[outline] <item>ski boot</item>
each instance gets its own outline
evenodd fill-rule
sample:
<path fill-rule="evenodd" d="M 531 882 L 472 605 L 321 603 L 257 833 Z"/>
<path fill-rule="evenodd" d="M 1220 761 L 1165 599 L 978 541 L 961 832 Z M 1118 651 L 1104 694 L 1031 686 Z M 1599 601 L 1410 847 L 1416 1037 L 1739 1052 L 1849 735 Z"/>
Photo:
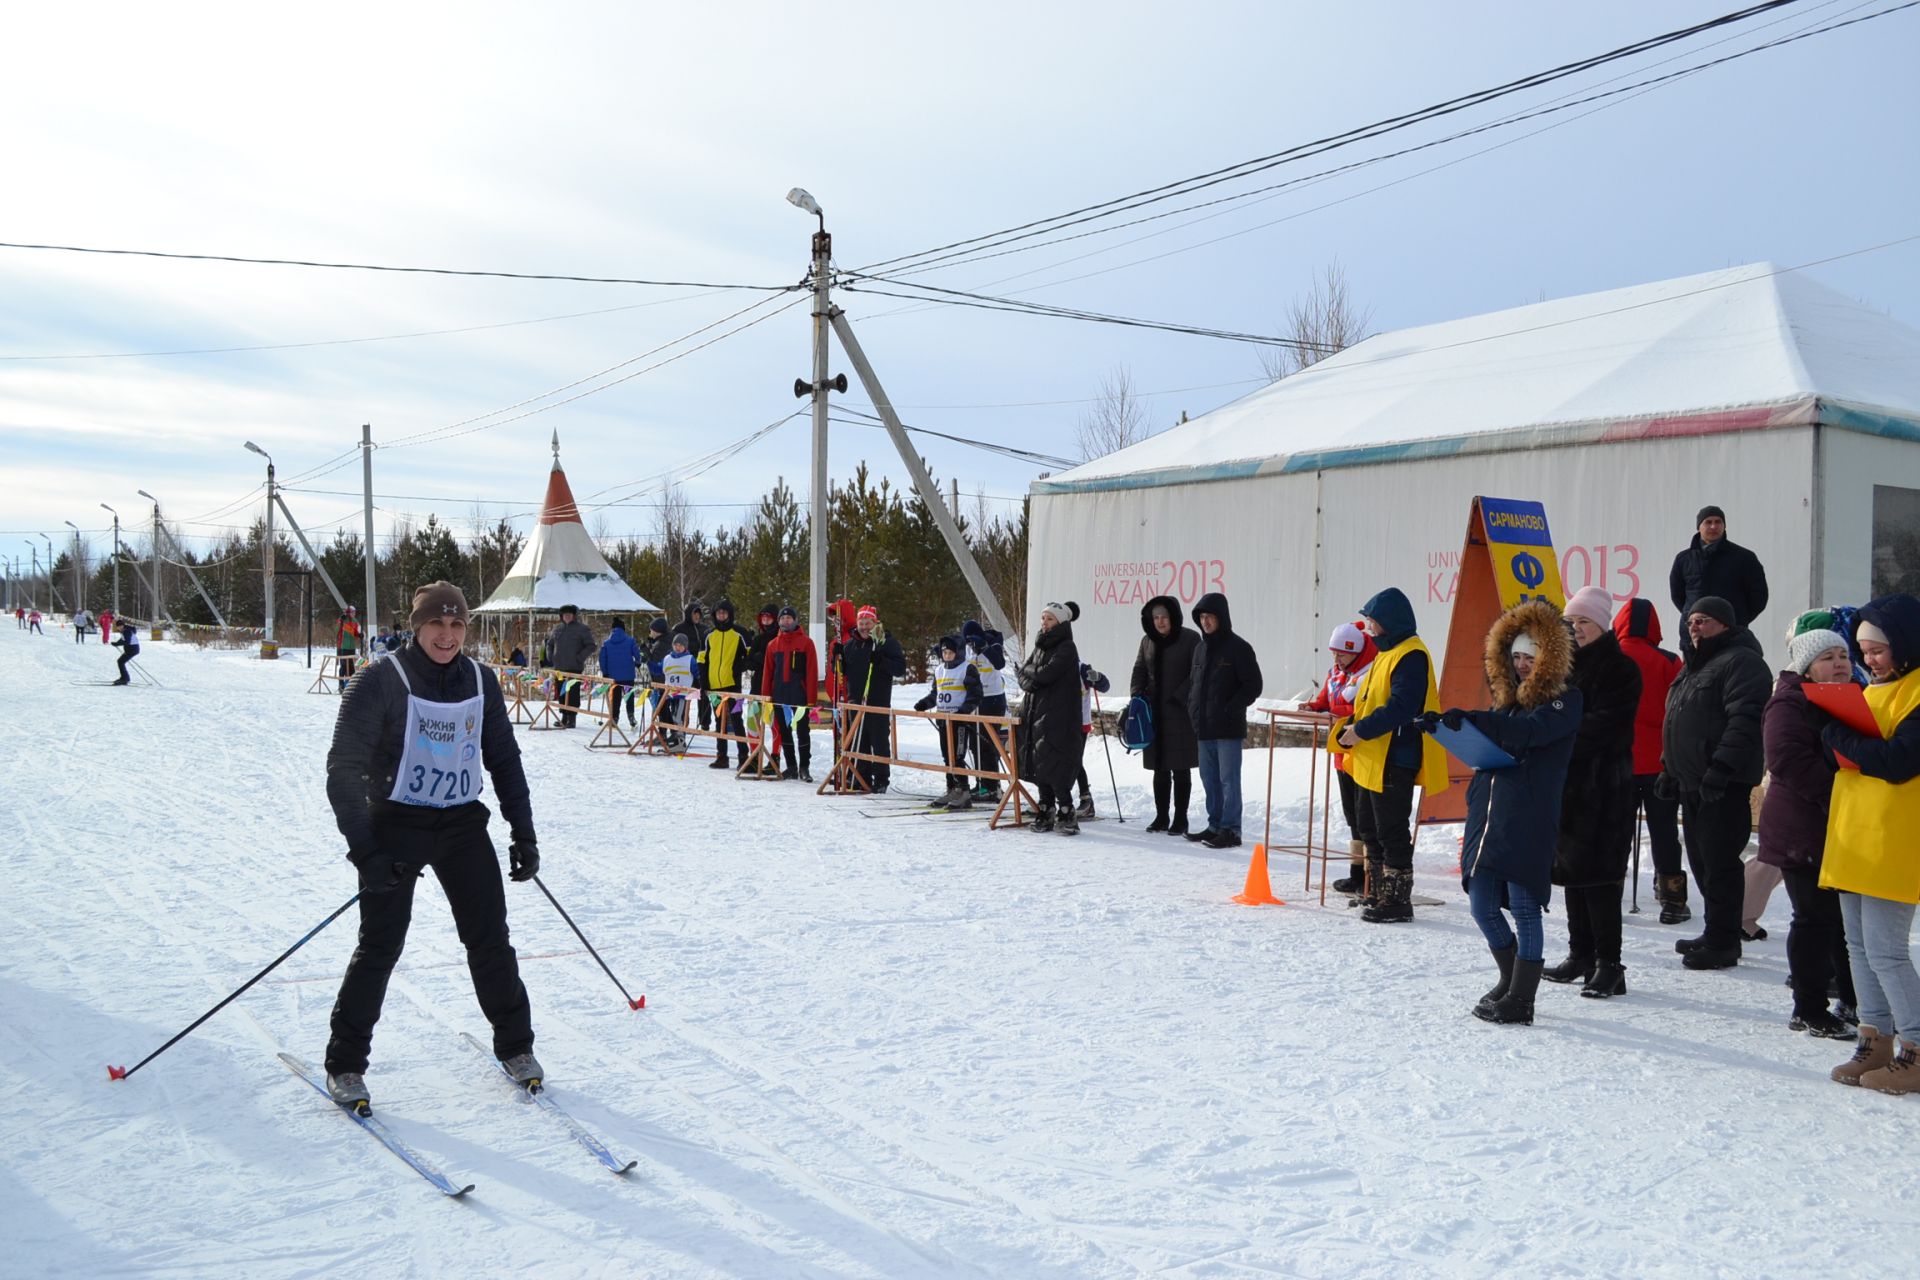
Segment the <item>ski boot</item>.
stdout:
<path fill-rule="evenodd" d="M 544 1086 L 544 1073 L 540 1064 L 530 1051 L 502 1060 L 502 1064 L 511 1078 L 530 1094 L 540 1093 Z"/>
<path fill-rule="evenodd" d="M 1094 803 L 1090 794 L 1082 796 L 1075 811 L 1076 819 L 1091 819 L 1095 817 Z"/>
<path fill-rule="evenodd" d="M 365 1117 L 371 1114 L 370 1098 L 362 1073 L 346 1072 L 338 1074 L 328 1073 L 326 1077 L 327 1092 L 330 1098 L 339 1105 L 359 1116 Z"/>
<path fill-rule="evenodd" d="M 1077 836 L 1080 831 L 1075 809 L 1063 802 L 1059 807 L 1053 828 L 1057 833 L 1067 836 Z"/>
<path fill-rule="evenodd" d="M 1042 807 L 1034 811 L 1028 828 L 1033 832 L 1042 833 L 1054 831 L 1055 822 L 1053 810 Z"/>

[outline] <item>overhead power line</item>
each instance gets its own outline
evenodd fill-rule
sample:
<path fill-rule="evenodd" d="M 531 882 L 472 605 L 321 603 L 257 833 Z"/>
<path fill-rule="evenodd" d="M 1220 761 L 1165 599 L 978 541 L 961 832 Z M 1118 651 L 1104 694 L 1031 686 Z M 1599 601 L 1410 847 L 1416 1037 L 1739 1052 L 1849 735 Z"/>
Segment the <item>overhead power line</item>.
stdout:
<path fill-rule="evenodd" d="M 339 262 L 284 258 L 268 258 L 221 254 L 207 254 L 33 243 L 0 242 L 0 248 L 51 251 L 98 255 L 145 257 L 174 260 L 227 262 L 237 264 L 291 266 L 326 269 L 451 276 L 721 290 L 743 290 L 778 293 L 804 288 L 803 284 L 765 285 L 738 283 L 464 269 Z"/>
<path fill-rule="evenodd" d="M 1246 177 L 1272 167 L 1394 132 L 1631 57 L 1799 2 L 1795 0 L 1766 0 L 1745 8 L 1497 85 L 1198 174 L 1006 228 L 865 265 L 859 271 L 873 274 L 891 266 L 897 272 L 909 265 L 925 266 L 938 255 L 959 256 L 956 250 L 970 253 L 989 245 L 1000 245 L 1035 237 Z"/>
<path fill-rule="evenodd" d="M 923 291 L 918 294 L 900 292 L 866 283 L 841 283 L 843 291 L 920 301 L 1151 329 L 1260 345 L 1310 350 L 1313 345 L 1295 339 L 1109 314 L 970 292 L 881 277 L 880 282 Z M 865 281 L 871 278 L 855 273 L 847 273 L 846 281 Z"/>

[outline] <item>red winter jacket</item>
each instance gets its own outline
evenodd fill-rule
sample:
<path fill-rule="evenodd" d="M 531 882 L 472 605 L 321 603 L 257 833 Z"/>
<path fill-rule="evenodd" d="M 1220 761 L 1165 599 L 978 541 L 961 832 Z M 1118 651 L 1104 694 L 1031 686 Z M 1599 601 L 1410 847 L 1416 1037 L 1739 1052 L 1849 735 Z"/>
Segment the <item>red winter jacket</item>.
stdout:
<path fill-rule="evenodd" d="M 1679 656 L 1658 646 L 1662 636 L 1656 608 L 1650 600 L 1634 598 L 1621 608 L 1614 620 L 1614 631 L 1622 649 L 1640 669 L 1642 680 L 1641 695 L 1634 727 L 1633 768 L 1636 776 L 1657 774 L 1662 771 L 1662 734 L 1668 692 L 1683 663 Z"/>
<path fill-rule="evenodd" d="M 817 697 L 819 672 L 816 649 L 810 637 L 797 627 L 793 630 L 779 632 L 766 645 L 760 681 L 765 685 L 764 691 L 777 705 L 809 707 Z"/>

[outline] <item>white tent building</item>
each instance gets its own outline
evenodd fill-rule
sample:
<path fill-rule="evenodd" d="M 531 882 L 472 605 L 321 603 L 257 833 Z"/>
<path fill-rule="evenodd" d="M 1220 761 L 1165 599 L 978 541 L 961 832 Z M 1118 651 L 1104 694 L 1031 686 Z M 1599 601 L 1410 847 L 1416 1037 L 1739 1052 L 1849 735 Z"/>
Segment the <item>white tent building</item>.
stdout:
<path fill-rule="evenodd" d="M 585 612 L 658 612 L 658 608 L 632 589 L 610 566 L 586 531 L 560 462 L 556 434 L 553 446 L 554 456 L 541 515 L 522 552 L 498 588 L 473 612 L 492 614 L 552 613 L 568 603 Z"/>
<path fill-rule="evenodd" d="M 1600 583 L 1620 602 L 1638 595 L 1655 601 L 1669 639 L 1680 623 L 1667 584 L 1673 558 L 1691 539 L 1696 510 L 1710 503 L 1726 509 L 1730 538 L 1756 551 L 1768 571 L 1772 600 L 1754 630 L 1779 662 L 1791 616 L 1807 607 L 1920 588 L 1920 333 L 1806 277 L 1762 264 L 1540 304 L 1372 337 L 1301 372 L 1146 441 L 1034 483 L 1028 617 L 1046 600 L 1077 599 L 1084 619 L 1074 628 L 1084 661 L 1123 675 L 1140 640 L 1140 607 L 1155 594 L 1173 594 L 1189 607 L 1207 590 L 1227 592 L 1236 625 L 1259 649 L 1269 698 L 1292 696 L 1323 671 L 1325 636 L 1381 587 L 1399 586 L 1414 604 L 1423 637 L 1438 652 L 1444 644 L 1470 500 L 1475 494 L 1545 502 L 1566 590 Z"/>

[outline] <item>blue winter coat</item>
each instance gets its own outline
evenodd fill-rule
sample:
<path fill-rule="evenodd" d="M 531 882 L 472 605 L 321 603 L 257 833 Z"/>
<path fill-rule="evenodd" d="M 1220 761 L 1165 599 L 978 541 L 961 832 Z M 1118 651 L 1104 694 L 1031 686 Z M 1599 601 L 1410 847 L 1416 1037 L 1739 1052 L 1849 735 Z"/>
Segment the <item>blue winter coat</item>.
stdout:
<path fill-rule="evenodd" d="M 641 655 L 638 643 L 624 628 L 616 626 L 599 650 L 599 667 L 601 675 L 624 684 L 631 684 L 635 682 Z"/>

